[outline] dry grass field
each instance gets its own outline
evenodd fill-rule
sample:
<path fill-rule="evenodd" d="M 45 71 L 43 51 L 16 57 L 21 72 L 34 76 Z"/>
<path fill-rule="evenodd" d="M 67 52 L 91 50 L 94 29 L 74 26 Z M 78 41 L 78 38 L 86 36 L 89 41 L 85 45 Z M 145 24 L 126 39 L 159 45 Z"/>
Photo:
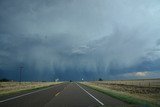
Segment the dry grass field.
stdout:
<path fill-rule="evenodd" d="M 82 84 L 84 84 L 99 90 L 104 91 L 112 96 L 117 97 L 123 100 L 124 97 L 127 102 L 128 100 L 132 100 L 134 99 L 141 103 L 140 101 L 148 102 L 154 105 L 156 105 L 160 106 L 160 79 L 150 79 L 152 80 L 147 79 L 145 80 L 133 80 L 109 81 L 104 81 L 86 82 Z M 133 102 L 132 101 L 129 101 L 129 102 Z M 136 102 L 137 101 L 133 101 L 134 102 Z"/>
<path fill-rule="evenodd" d="M 111 84 L 112 86 L 112 84 L 127 85 L 137 86 L 148 87 L 160 87 L 160 79 L 139 79 L 135 80 L 117 80 L 103 81 L 96 81 L 96 83 L 107 84 Z"/>
<path fill-rule="evenodd" d="M 22 83 L 16 82 L 0 82 L 0 95 L 4 95 L 14 93 L 21 91 L 28 90 L 36 89 L 49 86 L 60 83 L 61 82 L 20 82 Z"/>

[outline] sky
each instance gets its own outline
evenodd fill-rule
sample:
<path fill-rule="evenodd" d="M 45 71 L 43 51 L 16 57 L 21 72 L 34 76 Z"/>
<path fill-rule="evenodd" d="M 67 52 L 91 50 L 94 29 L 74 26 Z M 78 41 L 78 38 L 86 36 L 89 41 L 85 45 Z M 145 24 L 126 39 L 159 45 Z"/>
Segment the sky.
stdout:
<path fill-rule="evenodd" d="M 86 80 L 96 80 L 99 78 L 103 78 L 104 80 L 125 79 L 160 78 L 160 0 L 0 0 L 0 78 L 6 78 L 19 81 L 19 75 L 20 67 L 24 67 L 22 71 L 22 81 L 52 81 L 56 79 L 63 80 Z"/>

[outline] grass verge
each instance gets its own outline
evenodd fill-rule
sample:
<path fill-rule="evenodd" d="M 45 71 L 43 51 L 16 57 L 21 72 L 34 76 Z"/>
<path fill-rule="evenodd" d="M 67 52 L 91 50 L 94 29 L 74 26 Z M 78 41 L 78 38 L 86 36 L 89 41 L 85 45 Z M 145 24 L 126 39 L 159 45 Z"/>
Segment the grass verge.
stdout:
<path fill-rule="evenodd" d="M 103 93 L 110 96 L 118 99 L 127 103 L 132 104 L 136 104 L 141 105 L 145 107 L 160 107 L 160 105 L 157 104 L 153 102 L 150 102 L 144 99 L 141 99 L 135 96 L 133 96 L 127 93 L 123 92 L 121 92 L 105 88 L 94 85 L 83 83 L 81 84 L 85 84 L 84 85 L 91 88 L 95 90 Z"/>
<path fill-rule="evenodd" d="M 47 88 L 54 85 L 59 84 L 62 82 L 53 83 L 49 83 L 49 85 L 46 81 L 46 83 L 37 83 L 39 84 L 35 83 L 31 85 L 29 82 L 26 82 L 21 84 L 24 84 L 22 85 L 18 83 L 13 83 L 15 85 L 11 87 L 10 84 L 13 84 L 11 83 L 1 83 L 1 86 L 4 86 L 2 87 L 0 87 L 0 96 L 12 95 L 13 94 L 22 93 L 29 92 L 45 88 Z"/>

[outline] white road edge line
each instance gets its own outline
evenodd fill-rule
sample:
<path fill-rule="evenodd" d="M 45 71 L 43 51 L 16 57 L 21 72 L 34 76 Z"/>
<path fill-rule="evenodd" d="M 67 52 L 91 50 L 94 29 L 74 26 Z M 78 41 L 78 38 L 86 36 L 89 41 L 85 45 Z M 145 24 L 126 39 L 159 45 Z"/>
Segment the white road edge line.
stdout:
<path fill-rule="evenodd" d="M 104 104 L 99 100 L 87 91 L 78 84 L 76 83 L 78 87 L 82 89 L 84 91 L 94 99 L 103 106 Z"/>
<path fill-rule="evenodd" d="M 3 100 L 0 101 L 0 103 L 1 103 L 15 99 L 25 96 L 35 93 L 46 90 L 50 88 L 52 88 L 52 86 L 44 89 L 43 89 L 35 91 L 28 93 L 17 96 Z"/>

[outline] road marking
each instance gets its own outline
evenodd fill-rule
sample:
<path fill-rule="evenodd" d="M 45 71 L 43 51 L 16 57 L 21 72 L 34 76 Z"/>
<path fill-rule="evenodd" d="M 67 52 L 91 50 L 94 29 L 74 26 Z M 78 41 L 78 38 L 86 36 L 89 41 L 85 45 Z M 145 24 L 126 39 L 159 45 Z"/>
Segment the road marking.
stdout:
<path fill-rule="evenodd" d="M 78 87 L 82 89 L 84 91 L 94 99 L 103 106 L 104 104 L 99 100 L 87 91 L 78 84 L 76 83 Z"/>
<path fill-rule="evenodd" d="M 57 96 L 61 93 L 59 92 L 54 95 Z"/>
<path fill-rule="evenodd" d="M 43 91 L 48 89 L 53 88 L 52 86 L 44 89 L 43 89 L 35 91 L 28 93 L 17 96 L 3 100 L 0 101 L 0 103 L 1 103 L 15 99 L 25 96 L 35 93 Z"/>

